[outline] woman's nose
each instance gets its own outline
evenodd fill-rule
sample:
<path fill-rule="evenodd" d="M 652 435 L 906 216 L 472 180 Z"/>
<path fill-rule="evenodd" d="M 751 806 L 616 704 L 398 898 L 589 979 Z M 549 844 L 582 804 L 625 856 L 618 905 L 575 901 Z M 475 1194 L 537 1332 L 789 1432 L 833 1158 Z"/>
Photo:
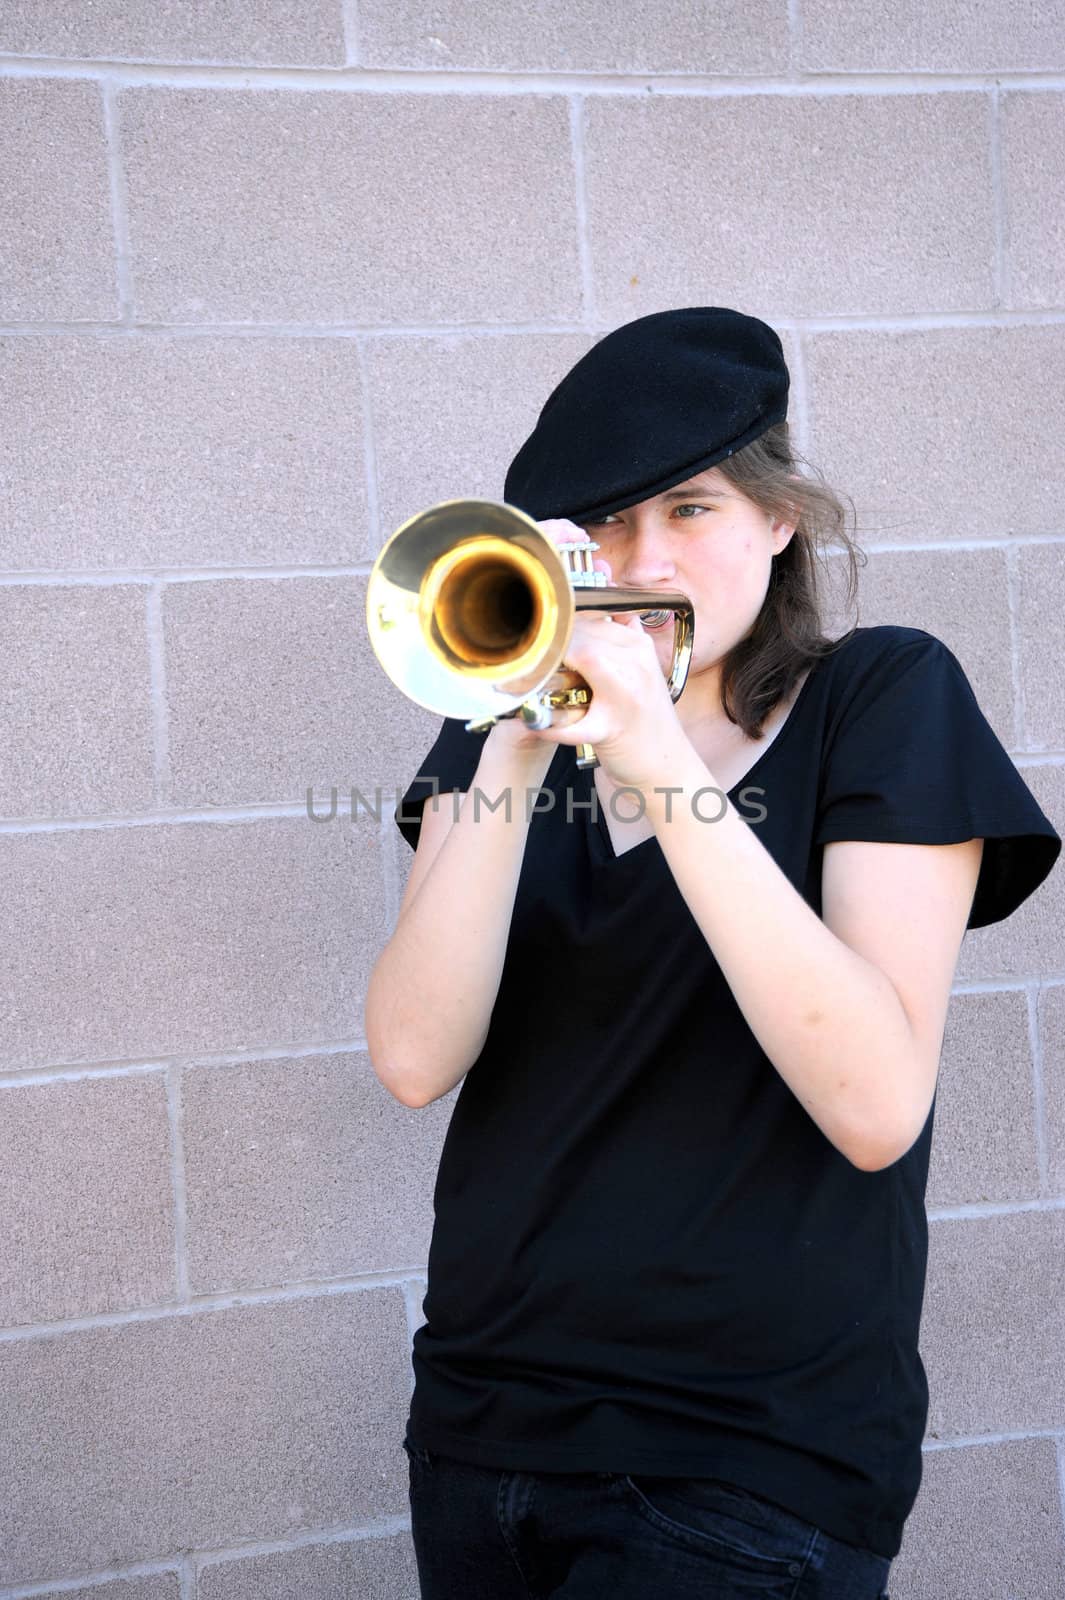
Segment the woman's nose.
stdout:
<path fill-rule="evenodd" d="M 639 587 L 663 584 L 675 575 L 675 565 L 664 538 L 653 533 L 634 534 L 626 543 L 622 560 L 613 562 L 616 583 Z"/>

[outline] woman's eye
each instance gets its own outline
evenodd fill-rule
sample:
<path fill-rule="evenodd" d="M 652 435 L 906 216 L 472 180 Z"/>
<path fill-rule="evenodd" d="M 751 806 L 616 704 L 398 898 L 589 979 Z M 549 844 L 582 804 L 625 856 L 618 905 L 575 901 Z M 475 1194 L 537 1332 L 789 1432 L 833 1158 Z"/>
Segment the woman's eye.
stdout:
<path fill-rule="evenodd" d="M 620 525 L 616 516 L 611 515 L 603 518 L 592 520 L 587 520 L 580 524 L 584 530 L 603 529 L 609 530 Z M 681 503 L 673 509 L 679 514 L 691 512 L 695 513 L 707 510 L 707 507 L 697 503 Z M 681 515 L 680 520 L 693 520 L 692 516 Z"/>

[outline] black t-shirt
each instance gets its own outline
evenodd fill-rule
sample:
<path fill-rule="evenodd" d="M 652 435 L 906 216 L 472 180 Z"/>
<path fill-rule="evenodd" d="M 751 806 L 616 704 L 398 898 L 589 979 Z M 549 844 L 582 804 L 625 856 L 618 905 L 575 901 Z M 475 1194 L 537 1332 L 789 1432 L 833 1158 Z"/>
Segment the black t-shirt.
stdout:
<path fill-rule="evenodd" d="M 919 1486 L 928 1391 L 917 1344 L 927 1257 L 925 1196 L 933 1113 L 908 1154 L 881 1172 L 859 1171 L 829 1142 L 761 1050 L 673 879 L 654 835 L 615 857 L 591 772 L 577 768 L 572 747 L 559 746 L 544 784 L 556 801 L 531 819 L 497 1000 L 483 1050 L 464 1078 L 448 1128 L 436 1181 L 424 1324 L 414 1334 L 410 1438 L 431 1450 L 498 1469 L 724 1477 L 854 1544 L 893 1558 Z M 1062 844 L 988 723 L 954 654 L 924 630 L 884 626 L 857 629 L 811 670 L 783 726 L 728 798 L 819 916 L 823 844 L 838 839 L 943 843 L 986 839 L 970 928 L 1004 919 L 1047 877 Z M 412 847 L 427 794 L 471 787 L 484 737 L 447 718 L 396 816 Z"/>

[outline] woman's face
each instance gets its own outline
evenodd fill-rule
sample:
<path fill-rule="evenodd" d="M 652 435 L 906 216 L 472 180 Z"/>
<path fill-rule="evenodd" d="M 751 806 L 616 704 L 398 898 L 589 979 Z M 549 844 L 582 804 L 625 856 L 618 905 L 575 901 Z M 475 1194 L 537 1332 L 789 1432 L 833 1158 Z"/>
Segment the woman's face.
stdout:
<path fill-rule="evenodd" d="M 692 674 L 713 666 L 748 632 L 758 616 L 767 591 L 772 557 L 787 545 L 794 526 L 774 520 L 736 488 L 716 468 L 700 473 L 681 485 L 596 522 L 580 519 L 611 569 L 611 580 L 616 586 L 682 591 L 694 602 L 696 622 Z M 657 644 L 666 671 L 672 651 L 672 619 L 657 629 L 648 629 Z"/>

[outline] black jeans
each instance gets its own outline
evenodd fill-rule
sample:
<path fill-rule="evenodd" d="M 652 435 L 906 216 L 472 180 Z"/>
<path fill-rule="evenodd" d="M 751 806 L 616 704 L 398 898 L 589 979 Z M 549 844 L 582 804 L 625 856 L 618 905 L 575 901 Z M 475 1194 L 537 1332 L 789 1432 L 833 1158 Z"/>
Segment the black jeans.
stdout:
<path fill-rule="evenodd" d="M 422 1600 L 689 1600 L 886 1600 L 889 1559 L 840 1541 L 772 1503 L 721 1480 L 599 1473 L 536 1473 L 483 1468 L 426 1450 L 404 1439 L 409 1465 L 412 1529 Z"/>

